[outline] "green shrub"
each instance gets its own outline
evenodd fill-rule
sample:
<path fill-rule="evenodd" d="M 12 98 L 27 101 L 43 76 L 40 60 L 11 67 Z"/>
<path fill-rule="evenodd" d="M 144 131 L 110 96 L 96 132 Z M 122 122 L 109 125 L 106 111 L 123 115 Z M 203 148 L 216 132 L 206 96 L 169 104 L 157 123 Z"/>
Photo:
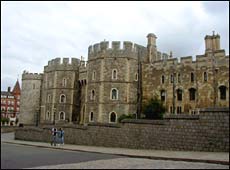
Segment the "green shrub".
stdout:
<path fill-rule="evenodd" d="M 164 107 L 162 102 L 155 96 L 155 97 L 151 99 L 146 103 L 148 104 L 144 104 L 143 109 L 143 114 L 145 115 L 145 119 L 163 119 L 163 114 L 164 114 L 166 110 L 165 107 Z"/>
<path fill-rule="evenodd" d="M 124 119 L 135 119 L 136 117 L 136 115 L 135 114 L 131 114 L 125 115 L 127 114 L 122 114 L 118 119 L 119 123 L 120 122 Z"/>

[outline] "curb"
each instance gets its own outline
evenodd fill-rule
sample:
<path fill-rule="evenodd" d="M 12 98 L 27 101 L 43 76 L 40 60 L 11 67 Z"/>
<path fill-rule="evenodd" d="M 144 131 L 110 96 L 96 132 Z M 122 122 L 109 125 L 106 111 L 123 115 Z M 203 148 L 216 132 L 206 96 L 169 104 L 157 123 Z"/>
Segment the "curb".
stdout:
<path fill-rule="evenodd" d="M 180 161 L 191 162 L 211 163 L 214 164 L 229 165 L 229 161 L 214 160 L 200 159 L 182 158 L 163 157 L 153 156 L 149 156 L 133 155 L 125 154 L 113 153 L 109 153 L 97 151 L 90 151 L 77 149 L 63 148 L 58 147 L 44 146 L 31 144 L 19 143 L 8 141 L 0 141 L 3 143 L 15 144 L 27 146 L 31 146 L 43 148 L 48 148 L 60 150 L 74 151 L 85 152 L 98 153 L 114 155 L 124 156 L 132 158 L 143 158 L 147 159 L 162 160 Z"/>

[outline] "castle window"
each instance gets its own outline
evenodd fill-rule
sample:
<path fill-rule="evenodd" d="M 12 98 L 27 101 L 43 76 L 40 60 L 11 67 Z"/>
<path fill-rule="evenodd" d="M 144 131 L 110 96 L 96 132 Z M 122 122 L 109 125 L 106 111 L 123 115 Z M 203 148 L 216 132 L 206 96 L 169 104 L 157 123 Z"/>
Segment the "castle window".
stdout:
<path fill-rule="evenodd" d="M 179 72 L 178 74 L 178 83 L 182 82 L 181 81 L 181 76 Z"/>
<path fill-rule="evenodd" d="M 190 100 L 195 100 L 196 89 L 192 88 L 190 88 L 189 91 Z"/>
<path fill-rule="evenodd" d="M 177 114 L 181 114 L 182 113 L 181 106 L 177 106 Z"/>
<path fill-rule="evenodd" d="M 112 71 L 112 78 L 113 80 L 117 79 L 117 71 L 118 70 L 114 69 Z"/>
<path fill-rule="evenodd" d="M 91 122 L 95 121 L 93 119 L 93 112 L 90 112 L 89 121 Z"/>
<path fill-rule="evenodd" d="M 174 107 L 170 106 L 170 113 L 173 113 L 173 108 Z"/>
<path fill-rule="evenodd" d="M 165 101 L 166 94 L 165 90 L 161 90 L 161 101 Z"/>
<path fill-rule="evenodd" d="M 97 72 L 93 71 L 92 78 L 92 80 L 95 80 L 96 78 L 96 73 Z"/>
<path fill-rule="evenodd" d="M 171 74 L 170 78 L 170 82 L 173 83 L 173 75 Z"/>
<path fill-rule="evenodd" d="M 204 81 L 207 82 L 207 72 L 204 72 L 203 74 L 204 78 Z"/>
<path fill-rule="evenodd" d="M 114 88 L 111 90 L 111 99 L 114 100 L 118 100 L 118 90 Z"/>
<path fill-rule="evenodd" d="M 35 84 L 33 84 L 33 89 L 35 89 Z"/>
<path fill-rule="evenodd" d="M 47 111 L 47 120 L 51 119 L 50 118 L 50 113 L 51 112 Z"/>
<path fill-rule="evenodd" d="M 65 120 L 65 113 L 63 111 L 59 113 L 59 120 Z"/>
<path fill-rule="evenodd" d="M 67 82 L 68 81 L 64 78 L 62 82 L 62 86 L 65 87 L 66 87 Z"/>
<path fill-rule="evenodd" d="M 93 90 L 92 89 L 90 99 L 93 100 L 95 100 L 95 91 Z"/>
<path fill-rule="evenodd" d="M 161 83 L 164 84 L 165 78 L 165 76 L 163 74 L 161 78 Z"/>
<path fill-rule="evenodd" d="M 177 99 L 178 101 L 182 101 L 182 90 L 181 89 L 177 89 Z"/>
<path fill-rule="evenodd" d="M 135 76 L 135 81 L 138 81 L 138 73 L 136 73 Z"/>
<path fill-rule="evenodd" d="M 110 113 L 110 123 L 115 123 L 116 121 L 116 117 L 117 117 L 115 112 L 111 112 L 113 113 Z"/>
<path fill-rule="evenodd" d="M 195 73 L 191 72 L 191 82 L 194 82 L 194 74 Z"/>
<path fill-rule="evenodd" d="M 227 87 L 225 86 L 221 86 L 219 87 L 220 95 L 220 99 L 222 100 L 226 100 L 226 93 Z"/>
<path fill-rule="evenodd" d="M 46 102 L 50 103 L 51 101 L 51 95 L 48 95 L 48 101 Z"/>
<path fill-rule="evenodd" d="M 66 103 L 66 96 L 63 94 L 61 94 L 60 97 L 60 103 Z"/>

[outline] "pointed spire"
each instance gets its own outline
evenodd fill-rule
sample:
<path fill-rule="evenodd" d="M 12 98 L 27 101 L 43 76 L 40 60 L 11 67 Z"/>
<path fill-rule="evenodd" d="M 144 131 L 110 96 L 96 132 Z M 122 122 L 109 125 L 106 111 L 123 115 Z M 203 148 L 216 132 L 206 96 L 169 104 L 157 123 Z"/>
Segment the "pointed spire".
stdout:
<path fill-rule="evenodd" d="M 15 93 L 20 94 L 20 90 L 21 91 L 18 79 L 17 79 L 16 83 L 12 92 L 12 93 L 17 94 Z"/>

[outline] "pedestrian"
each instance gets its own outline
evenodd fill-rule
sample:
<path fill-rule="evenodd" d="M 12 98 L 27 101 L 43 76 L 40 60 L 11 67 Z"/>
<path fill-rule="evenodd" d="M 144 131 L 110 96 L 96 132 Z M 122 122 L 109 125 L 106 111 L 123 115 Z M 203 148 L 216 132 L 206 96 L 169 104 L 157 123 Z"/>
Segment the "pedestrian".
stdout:
<path fill-rule="evenodd" d="M 56 128 L 52 128 L 51 133 L 51 147 L 52 145 L 56 146 L 56 139 L 57 129 Z"/>
<path fill-rule="evenodd" d="M 64 145 L 64 131 L 61 127 L 60 129 L 60 134 L 61 144 Z"/>

